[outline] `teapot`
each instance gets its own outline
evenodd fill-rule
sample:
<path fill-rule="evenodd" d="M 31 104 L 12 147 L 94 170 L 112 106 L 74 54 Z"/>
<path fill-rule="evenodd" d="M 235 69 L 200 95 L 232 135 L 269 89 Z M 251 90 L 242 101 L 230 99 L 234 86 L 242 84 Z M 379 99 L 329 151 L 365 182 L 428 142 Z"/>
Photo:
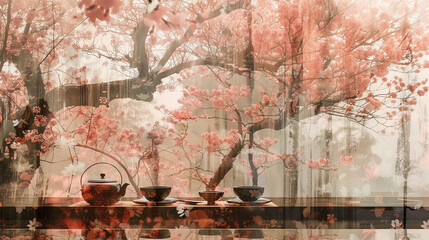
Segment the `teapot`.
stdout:
<path fill-rule="evenodd" d="M 118 202 L 125 194 L 128 183 L 122 184 L 122 175 L 118 168 L 113 165 L 109 163 L 104 162 L 100 162 L 94 164 L 90 166 L 82 173 L 80 181 L 81 186 L 82 196 L 87 203 L 94 206 L 104 206 L 111 205 Z M 109 178 L 105 178 L 106 173 L 100 173 L 100 178 L 87 180 L 89 181 L 82 185 L 82 180 L 83 176 L 88 169 L 99 164 L 105 164 L 110 165 L 116 169 L 120 173 L 121 179 L 121 183 L 118 183 L 117 180 Z"/>

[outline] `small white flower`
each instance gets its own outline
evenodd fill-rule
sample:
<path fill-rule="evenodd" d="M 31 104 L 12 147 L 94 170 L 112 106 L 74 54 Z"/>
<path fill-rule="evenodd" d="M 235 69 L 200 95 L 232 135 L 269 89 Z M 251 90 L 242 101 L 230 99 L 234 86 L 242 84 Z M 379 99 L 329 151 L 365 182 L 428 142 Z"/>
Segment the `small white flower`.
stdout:
<path fill-rule="evenodd" d="M 393 229 L 402 229 L 402 222 L 401 222 L 397 219 L 391 221 L 391 225 Z"/>
<path fill-rule="evenodd" d="M 180 217 L 184 217 L 182 216 L 189 217 L 189 213 L 192 209 L 192 207 L 178 206 L 177 206 L 176 210 L 179 216 Z"/>
<path fill-rule="evenodd" d="M 421 202 L 420 200 L 419 203 L 418 201 L 414 207 L 414 210 L 417 210 L 421 208 L 423 204 L 422 200 Z"/>
<path fill-rule="evenodd" d="M 15 149 L 19 148 L 20 144 L 21 143 L 14 142 L 9 146 L 13 149 Z"/>
<path fill-rule="evenodd" d="M 24 172 L 30 170 L 33 166 L 32 164 L 26 163 L 18 163 L 18 165 L 16 167 L 16 171 L 19 173 Z"/>
<path fill-rule="evenodd" d="M 137 226 L 137 229 L 133 228 L 122 228 L 126 231 L 125 232 L 127 239 L 139 239 L 139 236 L 140 230 Z"/>
<path fill-rule="evenodd" d="M 85 168 L 85 164 L 80 162 L 77 162 L 77 161 L 71 164 L 70 164 L 64 168 L 61 172 L 64 176 L 74 176 L 78 175 L 83 172 Z"/>
<path fill-rule="evenodd" d="M 24 208 L 25 210 L 25 207 L 21 206 L 16 206 L 15 209 L 16 207 L 16 212 L 19 214 L 21 214 Z"/>
<path fill-rule="evenodd" d="M 29 224 L 27 225 L 29 228 L 29 230 L 34 231 L 37 229 L 35 228 L 42 226 L 42 224 L 36 221 L 36 218 L 33 218 L 33 220 L 29 220 Z"/>
<path fill-rule="evenodd" d="M 429 220 L 427 221 L 423 221 L 423 224 L 420 226 L 424 229 L 429 229 Z"/>
<path fill-rule="evenodd" d="M 305 224 L 304 224 L 300 221 L 294 221 L 295 227 L 298 229 L 306 229 L 307 228 Z"/>

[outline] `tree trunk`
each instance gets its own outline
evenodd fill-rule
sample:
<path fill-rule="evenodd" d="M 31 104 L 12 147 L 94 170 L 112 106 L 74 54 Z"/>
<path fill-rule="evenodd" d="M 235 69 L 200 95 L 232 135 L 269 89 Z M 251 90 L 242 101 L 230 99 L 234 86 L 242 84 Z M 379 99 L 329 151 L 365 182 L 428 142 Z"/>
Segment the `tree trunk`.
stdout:
<path fill-rule="evenodd" d="M 254 142 L 253 135 L 255 134 L 251 133 L 250 132 L 249 143 L 249 148 L 248 159 L 251 171 L 252 180 L 252 184 L 255 186 L 259 185 L 258 184 L 258 174 L 256 166 L 254 165 L 253 158 L 253 140 Z"/>
<path fill-rule="evenodd" d="M 397 152 L 397 156 L 395 170 L 395 174 L 402 176 L 404 181 L 403 184 L 403 221 L 404 235 L 405 233 L 404 239 L 408 239 L 407 224 L 407 216 L 406 212 L 407 208 L 408 181 L 408 175 L 410 171 L 410 134 L 411 124 L 409 120 L 407 120 L 407 116 L 411 112 L 406 112 L 401 116 L 400 125 L 400 134 L 398 139 Z M 403 105 L 406 103 L 402 102 L 401 104 Z"/>
<path fill-rule="evenodd" d="M 333 116 L 329 115 L 327 121 L 327 126 L 324 132 L 324 148 L 323 150 L 325 154 L 325 159 L 329 160 L 333 165 L 330 152 L 330 147 L 332 140 L 333 136 L 332 131 L 332 117 Z M 332 188 L 332 190 L 334 189 L 332 184 L 334 184 L 330 179 L 331 173 L 328 171 L 322 171 L 321 174 L 321 186 L 320 184 L 321 189 L 325 189 L 322 187 L 328 184 L 330 184 Z M 325 196 L 329 196 L 330 198 L 332 193 L 333 194 L 334 193 L 332 192 L 328 193 L 321 193 Z"/>
<path fill-rule="evenodd" d="M 214 190 L 218 185 L 224 178 L 229 171 L 230 170 L 231 170 L 233 166 L 233 162 L 235 161 L 235 157 L 240 153 L 244 146 L 241 142 L 239 142 L 235 144 L 235 145 L 228 154 L 224 156 L 221 163 L 216 171 L 214 175 L 210 180 L 206 188 L 208 190 Z"/>
<path fill-rule="evenodd" d="M 299 167 L 297 167 L 292 169 L 292 170 L 289 174 L 289 179 L 288 177 L 289 182 L 285 185 L 289 190 L 289 195 L 291 199 L 291 206 L 295 206 L 295 205 L 297 201 L 298 194 L 299 172 Z M 293 123 L 292 124 L 292 130 L 291 134 L 292 138 L 292 153 L 298 152 L 299 148 L 299 131 L 300 127 L 299 126 L 299 122 L 295 122 Z"/>
<path fill-rule="evenodd" d="M 252 39 L 252 10 L 250 10 L 251 2 L 246 2 L 247 14 L 248 40 L 248 45 L 245 51 L 244 59 L 246 68 L 248 69 L 248 73 L 247 84 L 250 89 L 250 94 L 249 98 L 250 102 L 252 101 L 254 86 L 254 69 L 255 71 L 254 62 L 254 51 Z M 251 171 L 252 181 L 252 185 L 257 186 L 258 184 L 258 172 L 256 167 L 253 161 L 253 157 L 254 133 L 249 133 L 249 147 L 248 160 Z"/>

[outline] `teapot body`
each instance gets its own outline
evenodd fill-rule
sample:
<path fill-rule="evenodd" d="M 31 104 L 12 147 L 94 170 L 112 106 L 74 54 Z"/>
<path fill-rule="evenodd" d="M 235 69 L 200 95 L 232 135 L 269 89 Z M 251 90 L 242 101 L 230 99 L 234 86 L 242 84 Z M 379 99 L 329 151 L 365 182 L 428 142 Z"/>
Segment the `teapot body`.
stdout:
<path fill-rule="evenodd" d="M 121 199 L 122 195 L 120 193 L 121 185 L 118 183 L 87 183 L 82 186 L 81 192 L 82 190 L 82 196 L 86 202 L 91 205 L 98 206 L 104 206 L 111 205 L 117 203 Z"/>
<path fill-rule="evenodd" d="M 119 170 L 113 164 L 103 162 L 99 162 L 92 165 L 85 170 L 82 175 L 80 180 L 82 196 L 85 201 L 91 205 L 96 206 L 106 206 L 114 204 L 118 202 L 126 193 L 126 189 L 129 184 L 127 183 L 122 184 L 122 176 Z M 121 177 L 121 183 L 119 183 L 114 179 L 109 178 L 105 178 L 106 173 L 100 173 L 101 178 L 88 180 L 88 182 L 84 184 L 82 183 L 82 179 L 85 172 L 90 168 L 99 164 L 106 164 L 110 165 L 116 169 L 119 173 Z"/>

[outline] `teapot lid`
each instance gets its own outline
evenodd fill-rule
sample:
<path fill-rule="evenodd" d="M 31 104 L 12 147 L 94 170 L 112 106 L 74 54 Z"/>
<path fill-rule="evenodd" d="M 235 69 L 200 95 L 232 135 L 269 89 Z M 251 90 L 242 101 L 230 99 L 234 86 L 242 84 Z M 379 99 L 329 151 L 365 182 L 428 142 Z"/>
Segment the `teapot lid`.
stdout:
<path fill-rule="evenodd" d="M 100 177 L 102 178 L 92 179 L 88 180 L 89 183 L 116 183 L 117 181 L 117 180 L 109 178 L 105 178 L 105 173 L 100 173 Z"/>

